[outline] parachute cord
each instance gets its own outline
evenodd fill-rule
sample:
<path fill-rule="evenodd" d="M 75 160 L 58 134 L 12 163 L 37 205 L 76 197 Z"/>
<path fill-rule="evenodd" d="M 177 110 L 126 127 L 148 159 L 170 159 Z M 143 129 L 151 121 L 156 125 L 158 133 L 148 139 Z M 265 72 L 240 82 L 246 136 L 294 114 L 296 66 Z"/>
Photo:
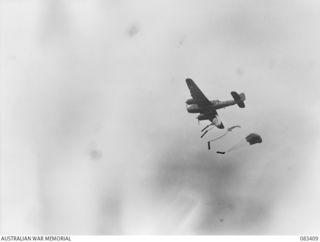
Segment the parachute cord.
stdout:
<path fill-rule="evenodd" d="M 220 136 L 218 136 L 217 138 L 207 141 L 209 142 L 213 142 L 219 139 L 220 139 L 228 134 L 228 131 L 226 132 Z"/>
<path fill-rule="evenodd" d="M 247 142 L 245 141 L 240 141 L 240 142 L 228 149 L 226 152 L 229 152 L 240 149 L 246 146 L 247 146 Z"/>

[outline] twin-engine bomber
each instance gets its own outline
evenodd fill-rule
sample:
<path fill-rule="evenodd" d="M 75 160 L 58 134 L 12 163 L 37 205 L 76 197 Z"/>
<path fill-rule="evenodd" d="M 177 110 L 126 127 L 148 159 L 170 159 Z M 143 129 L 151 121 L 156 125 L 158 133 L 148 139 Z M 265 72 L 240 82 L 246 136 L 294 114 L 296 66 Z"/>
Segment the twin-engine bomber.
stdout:
<path fill-rule="evenodd" d="M 243 93 L 239 94 L 233 90 L 231 93 L 233 100 L 224 101 L 214 100 L 210 101 L 202 92 L 192 79 L 188 78 L 187 77 L 186 82 L 191 94 L 192 99 L 186 100 L 187 108 L 188 113 L 200 113 L 196 118 L 200 121 L 205 120 L 209 120 L 211 123 L 205 127 L 202 131 L 203 131 L 210 126 L 215 126 L 220 129 L 224 129 L 224 126 L 219 117 L 216 110 L 229 106 L 237 104 L 241 108 L 245 107 L 244 100 L 245 102 L 245 94 Z"/>

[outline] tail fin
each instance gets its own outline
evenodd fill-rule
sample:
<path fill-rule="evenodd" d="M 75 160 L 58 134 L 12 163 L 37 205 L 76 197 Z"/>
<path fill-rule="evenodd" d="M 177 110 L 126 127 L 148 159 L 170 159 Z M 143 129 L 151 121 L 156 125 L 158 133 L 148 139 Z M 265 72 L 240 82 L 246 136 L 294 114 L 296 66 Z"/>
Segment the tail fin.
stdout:
<path fill-rule="evenodd" d="M 242 108 L 246 107 L 245 106 L 244 102 L 245 100 L 245 95 L 244 93 L 238 94 L 237 92 L 233 91 L 232 90 L 231 94 L 234 99 L 239 107 Z"/>

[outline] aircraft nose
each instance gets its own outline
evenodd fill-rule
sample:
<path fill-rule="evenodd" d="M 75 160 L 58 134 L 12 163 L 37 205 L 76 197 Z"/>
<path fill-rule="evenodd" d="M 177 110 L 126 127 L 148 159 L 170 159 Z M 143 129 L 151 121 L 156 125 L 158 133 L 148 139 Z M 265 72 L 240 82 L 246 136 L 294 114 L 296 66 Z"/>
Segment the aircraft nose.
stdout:
<path fill-rule="evenodd" d="M 220 129 L 224 129 L 224 125 L 222 123 L 218 126 L 216 126 Z"/>

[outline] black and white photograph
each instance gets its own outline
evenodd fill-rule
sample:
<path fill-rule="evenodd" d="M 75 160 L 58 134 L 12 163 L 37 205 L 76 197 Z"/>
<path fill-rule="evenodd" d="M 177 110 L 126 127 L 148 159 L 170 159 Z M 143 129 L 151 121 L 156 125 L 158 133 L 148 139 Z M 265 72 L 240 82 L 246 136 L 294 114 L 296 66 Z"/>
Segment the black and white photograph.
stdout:
<path fill-rule="evenodd" d="M 237 236 L 248 235 L 265 236 L 295 235 L 297 241 L 317 240 L 320 232 L 320 2 L 316 0 L 0 0 L 0 66 L 1 92 L 0 235 L 72 235 L 76 236 L 143 235 L 181 235 Z"/>

